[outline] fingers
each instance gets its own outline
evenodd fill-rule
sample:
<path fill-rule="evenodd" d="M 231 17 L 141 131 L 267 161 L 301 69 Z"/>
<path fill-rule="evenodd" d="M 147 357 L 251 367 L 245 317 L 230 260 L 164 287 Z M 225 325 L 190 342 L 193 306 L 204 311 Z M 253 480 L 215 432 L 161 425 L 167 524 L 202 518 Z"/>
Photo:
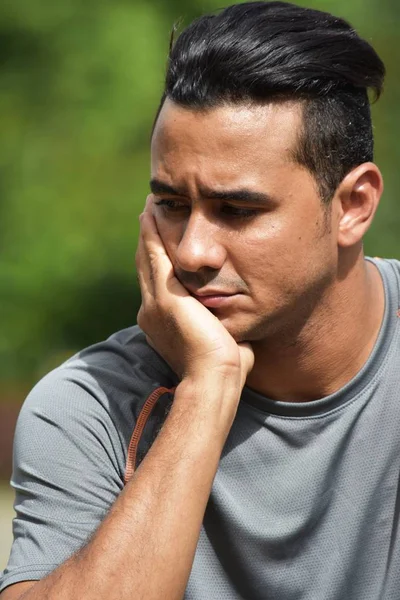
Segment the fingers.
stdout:
<path fill-rule="evenodd" d="M 146 256 L 146 249 L 145 251 L 143 240 L 140 234 L 138 240 L 138 245 L 136 253 L 135 261 L 136 265 L 136 273 L 139 284 L 141 291 L 142 297 L 144 300 L 148 297 L 153 295 L 152 285 L 148 263 L 148 259 Z"/>
<path fill-rule="evenodd" d="M 243 344 L 239 354 L 236 342 L 213 314 L 188 292 L 175 275 L 173 265 L 168 253 L 169 244 L 165 246 L 157 228 L 157 224 L 153 214 L 153 201 L 148 197 L 144 211 L 140 217 L 140 233 L 136 258 L 137 273 L 142 293 L 142 303 L 137 316 L 138 324 L 147 337 L 148 344 L 156 350 L 179 376 L 196 377 L 200 373 L 202 377 L 211 368 L 217 371 L 233 373 L 242 377 L 240 382 L 243 386 L 247 373 L 253 366 L 253 354 L 248 344 Z M 169 235 L 164 227 L 164 221 L 160 221 L 160 230 L 165 236 Z M 244 357 L 241 365 L 241 353 Z"/>
<path fill-rule="evenodd" d="M 164 281 L 173 276 L 174 276 L 172 264 L 169 258 L 158 232 L 154 218 L 149 209 L 146 209 L 144 213 L 140 216 L 140 226 L 141 240 L 142 244 L 141 248 L 144 252 L 147 273 L 156 290 L 159 281 Z"/>
<path fill-rule="evenodd" d="M 157 300 L 164 298 L 167 291 L 177 296 L 191 296 L 175 276 L 174 268 L 158 231 L 155 219 L 153 215 L 153 203 L 151 197 L 147 196 L 146 205 L 144 211 L 139 217 L 140 223 L 140 234 L 136 259 L 136 265 L 141 288 L 149 293 Z"/>
<path fill-rule="evenodd" d="M 149 211 L 152 215 L 153 214 L 153 210 L 154 204 L 153 199 L 151 194 L 146 197 L 146 199 L 145 204 L 143 212 Z"/>
<path fill-rule="evenodd" d="M 140 234 L 144 241 L 147 249 L 149 253 L 152 252 L 162 256 L 167 255 L 163 244 L 158 232 L 156 224 L 152 211 L 152 203 L 148 197 L 146 201 L 145 209 L 139 217 L 140 227 Z"/>
<path fill-rule="evenodd" d="M 136 267 L 143 300 L 149 302 L 153 300 L 157 303 L 162 302 L 167 302 L 167 291 L 182 295 L 188 295 L 175 276 L 173 266 L 159 234 L 153 213 L 153 204 L 151 197 L 147 197 L 146 204 L 144 211 L 139 217 L 140 223 L 140 232 L 136 257 Z"/>

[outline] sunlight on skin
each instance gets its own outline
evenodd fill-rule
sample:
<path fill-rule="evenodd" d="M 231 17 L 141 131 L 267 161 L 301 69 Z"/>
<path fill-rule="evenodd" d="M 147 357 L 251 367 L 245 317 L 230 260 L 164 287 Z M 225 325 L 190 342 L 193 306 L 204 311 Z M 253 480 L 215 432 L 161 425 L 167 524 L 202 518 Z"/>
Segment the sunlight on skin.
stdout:
<path fill-rule="evenodd" d="M 349 379 L 365 361 L 376 337 L 383 309 L 382 284 L 375 268 L 365 263 L 362 250 L 362 238 L 373 218 L 382 190 L 382 178 L 376 166 L 371 163 L 362 164 L 346 176 L 336 191 L 328 211 L 322 203 L 314 177 L 293 159 L 302 117 L 301 104 L 294 102 L 273 103 L 262 106 L 225 105 L 211 110 L 195 111 L 180 107 L 167 100 L 160 114 L 152 139 L 151 197 L 157 227 L 178 278 L 192 294 L 225 293 L 231 296 L 220 302 L 212 298 L 207 305 L 237 341 L 250 341 L 256 353 L 256 365 L 248 381 L 265 394 L 291 397 L 296 389 L 299 397 L 312 398 L 332 391 Z M 274 389 L 273 378 L 279 378 L 291 364 L 291 390 Z M 353 310 L 365 312 L 367 326 L 359 331 Z M 323 383 L 314 390 L 309 377 L 321 372 Z M 345 362 L 340 351 L 348 345 L 352 348 L 353 363 L 347 353 Z M 270 366 L 268 390 L 261 383 L 266 377 L 266 364 Z M 378 309 L 371 315 L 371 302 L 376 303 Z M 293 370 L 293 363 L 300 369 L 296 376 Z M 355 300 L 351 308 L 348 298 Z M 326 370 L 329 381 L 323 378 Z"/>

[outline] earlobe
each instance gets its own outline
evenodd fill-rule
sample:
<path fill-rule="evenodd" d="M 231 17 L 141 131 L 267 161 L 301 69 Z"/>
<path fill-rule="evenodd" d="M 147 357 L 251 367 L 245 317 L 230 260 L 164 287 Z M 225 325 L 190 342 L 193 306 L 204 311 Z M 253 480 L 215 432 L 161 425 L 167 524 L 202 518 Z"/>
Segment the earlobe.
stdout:
<path fill-rule="evenodd" d="M 382 176 L 377 166 L 370 162 L 360 165 L 347 174 L 339 186 L 335 194 L 340 206 L 340 216 L 338 226 L 338 245 L 343 248 L 352 246 L 360 242 L 370 226 L 376 212 L 383 189 L 383 181 Z"/>

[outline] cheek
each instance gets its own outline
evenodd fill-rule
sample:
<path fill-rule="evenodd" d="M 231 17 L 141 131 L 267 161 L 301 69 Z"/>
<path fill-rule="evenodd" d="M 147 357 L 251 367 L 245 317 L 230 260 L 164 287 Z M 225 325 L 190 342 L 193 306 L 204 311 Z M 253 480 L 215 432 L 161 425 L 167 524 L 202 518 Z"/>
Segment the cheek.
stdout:
<path fill-rule="evenodd" d="M 301 288 L 316 277 L 316 272 L 326 267 L 327 240 L 316 234 L 315 228 L 311 231 L 305 224 L 282 218 L 268 222 L 264 222 L 262 226 L 247 231 L 236 244 L 234 268 L 238 271 L 255 295 L 293 291 Z"/>
<path fill-rule="evenodd" d="M 249 227 L 242 241 L 246 252 L 258 257 L 263 256 L 267 260 L 269 256 L 284 260 L 295 255 L 300 261 L 302 256 L 307 257 L 309 253 L 313 253 L 319 245 L 326 243 L 326 233 L 322 218 L 319 214 L 309 215 L 299 209 L 292 211 L 281 211 L 265 215 L 255 227 Z"/>
<path fill-rule="evenodd" d="M 253 272 L 261 272 L 268 271 L 272 268 L 278 268 L 277 264 L 282 264 L 289 260 L 293 253 L 298 252 L 298 246 L 302 241 L 294 238 L 295 232 L 293 228 L 282 218 L 269 218 L 264 220 L 260 224 L 253 228 L 249 227 L 245 234 L 240 238 L 240 247 L 237 255 L 240 262 L 246 261 Z"/>

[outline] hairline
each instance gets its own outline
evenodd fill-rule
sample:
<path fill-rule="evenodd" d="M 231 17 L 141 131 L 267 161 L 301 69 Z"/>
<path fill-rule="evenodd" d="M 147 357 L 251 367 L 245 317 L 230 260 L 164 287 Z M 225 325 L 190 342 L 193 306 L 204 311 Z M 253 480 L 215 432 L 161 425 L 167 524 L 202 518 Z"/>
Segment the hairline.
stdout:
<path fill-rule="evenodd" d="M 308 104 L 313 101 L 317 97 L 303 94 L 275 94 L 263 99 L 247 98 L 249 99 L 236 100 L 225 98 L 210 103 L 197 106 L 177 102 L 167 94 L 165 92 L 162 96 L 151 128 L 150 141 L 151 142 L 162 110 L 167 99 L 178 107 L 194 112 L 205 113 L 223 107 L 257 107 L 265 105 L 279 104 L 284 105 L 285 103 L 300 106 L 300 123 L 293 148 L 290 149 L 289 155 L 295 164 L 305 169 L 311 176 L 315 185 L 316 190 L 324 206 L 329 206 L 333 196 L 327 197 L 320 182 L 318 181 L 317 174 L 312 171 L 301 159 L 301 146 L 307 135 L 307 128 L 305 122 L 305 109 Z"/>

